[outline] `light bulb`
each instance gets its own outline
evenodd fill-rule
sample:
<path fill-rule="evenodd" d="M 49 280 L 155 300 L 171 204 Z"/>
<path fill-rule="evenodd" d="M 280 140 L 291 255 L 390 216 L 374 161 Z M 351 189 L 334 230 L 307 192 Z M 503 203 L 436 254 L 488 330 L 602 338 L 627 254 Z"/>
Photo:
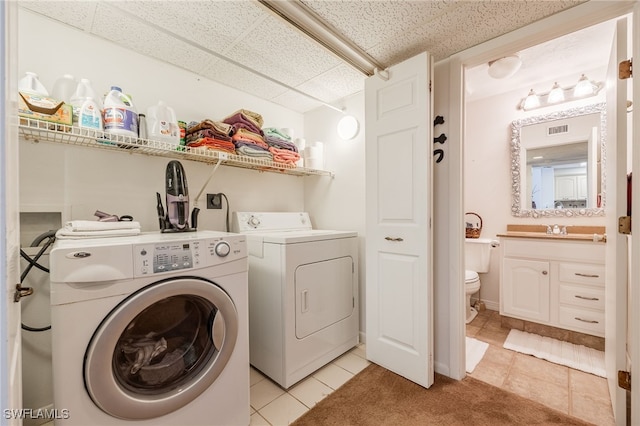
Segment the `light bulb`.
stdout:
<path fill-rule="evenodd" d="M 522 109 L 527 110 L 533 109 L 538 107 L 540 106 L 540 102 L 539 98 L 532 89 L 531 89 L 529 93 L 525 99 L 523 103 Z"/>
<path fill-rule="evenodd" d="M 593 85 L 587 78 L 583 73 L 579 80 L 574 89 L 574 97 L 582 97 L 592 95 L 594 94 L 594 89 Z"/>
<path fill-rule="evenodd" d="M 551 91 L 549 92 L 547 100 L 550 104 L 556 103 L 564 101 L 564 95 L 563 90 L 556 81 L 553 86 Z"/>

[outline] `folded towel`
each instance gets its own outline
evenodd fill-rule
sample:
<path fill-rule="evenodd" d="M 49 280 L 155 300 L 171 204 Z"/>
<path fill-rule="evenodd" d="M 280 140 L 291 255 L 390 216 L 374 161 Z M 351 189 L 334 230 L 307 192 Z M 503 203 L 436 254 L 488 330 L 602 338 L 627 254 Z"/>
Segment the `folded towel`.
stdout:
<path fill-rule="evenodd" d="M 205 129 L 215 130 L 217 132 L 224 135 L 230 136 L 232 129 L 231 125 L 220 121 L 216 121 L 208 119 L 205 119 L 199 123 L 195 122 L 191 122 L 188 127 L 186 131 L 186 135 Z"/>
<path fill-rule="evenodd" d="M 253 148 L 247 145 L 243 145 L 238 147 L 237 147 L 236 151 L 238 155 L 242 155 L 257 158 L 261 158 L 271 160 L 273 159 L 273 155 L 269 152 L 265 150 L 258 148 Z"/>
<path fill-rule="evenodd" d="M 296 152 L 298 152 L 298 148 L 292 143 L 283 139 L 276 137 L 267 134 L 264 139 L 266 143 L 270 146 L 277 148 L 284 149 Z"/>
<path fill-rule="evenodd" d="M 249 110 L 244 109 L 240 109 L 229 116 L 223 120 L 223 122 L 232 124 L 234 122 L 247 120 L 253 123 L 257 128 L 261 129 L 264 123 L 263 118 L 260 114 Z M 232 121 L 232 123 L 229 122 Z"/>
<path fill-rule="evenodd" d="M 300 159 L 300 155 L 296 152 L 291 151 L 283 149 L 279 149 L 274 147 L 270 147 L 269 150 L 273 155 L 273 161 L 278 163 L 282 163 L 291 165 L 295 165 L 298 160 Z"/>
<path fill-rule="evenodd" d="M 95 230 L 91 231 L 69 231 L 64 228 L 60 228 L 55 235 L 57 239 L 87 239 L 94 238 L 113 237 L 132 236 L 140 234 L 140 229 L 115 229 L 99 231 Z M 121 222 L 113 222 L 117 224 Z M 106 221 L 101 223 L 107 223 Z"/>
<path fill-rule="evenodd" d="M 63 228 L 66 232 L 94 232 L 114 230 L 121 230 L 136 229 L 139 231 L 141 227 L 139 222 L 135 221 L 104 222 L 84 220 L 75 220 L 66 222 Z"/>
<path fill-rule="evenodd" d="M 279 138 L 290 142 L 291 141 L 291 137 L 287 134 L 283 133 L 280 129 L 271 127 L 267 128 L 262 129 L 265 135 L 266 136 L 270 136 Z"/>

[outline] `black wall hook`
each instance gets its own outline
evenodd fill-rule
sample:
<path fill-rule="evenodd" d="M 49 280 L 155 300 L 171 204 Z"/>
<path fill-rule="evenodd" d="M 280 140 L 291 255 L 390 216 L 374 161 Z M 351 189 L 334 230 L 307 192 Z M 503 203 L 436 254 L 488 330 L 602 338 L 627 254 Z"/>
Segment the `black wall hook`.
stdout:
<path fill-rule="evenodd" d="M 435 118 L 433 126 L 434 125 L 435 126 L 440 124 L 444 124 L 445 122 L 444 117 L 439 115 Z"/>
<path fill-rule="evenodd" d="M 444 150 L 442 149 L 435 149 L 434 151 L 434 155 L 438 155 L 438 158 L 436 159 L 436 163 L 440 163 L 443 160 L 444 156 Z"/>
<path fill-rule="evenodd" d="M 434 138 L 434 143 L 437 143 L 444 144 L 447 139 L 446 135 L 443 132 L 441 135 L 436 138 Z"/>

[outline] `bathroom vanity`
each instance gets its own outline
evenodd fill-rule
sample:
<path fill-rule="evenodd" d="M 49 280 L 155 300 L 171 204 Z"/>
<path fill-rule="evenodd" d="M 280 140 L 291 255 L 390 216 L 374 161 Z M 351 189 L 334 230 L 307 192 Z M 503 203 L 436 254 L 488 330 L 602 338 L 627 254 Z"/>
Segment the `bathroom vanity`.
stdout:
<path fill-rule="evenodd" d="M 500 306 L 501 315 L 600 337 L 604 337 L 605 282 L 605 241 L 603 227 L 580 227 L 573 230 L 569 227 L 568 235 L 546 234 L 546 227 L 528 228 L 522 225 L 508 225 L 507 232 L 499 235 L 501 243 Z"/>

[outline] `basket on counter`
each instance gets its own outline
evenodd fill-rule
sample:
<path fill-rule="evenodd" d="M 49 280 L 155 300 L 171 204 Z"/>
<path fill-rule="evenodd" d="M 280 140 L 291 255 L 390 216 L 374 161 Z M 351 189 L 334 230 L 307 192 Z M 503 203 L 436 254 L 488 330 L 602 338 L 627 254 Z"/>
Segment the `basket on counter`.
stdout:
<path fill-rule="evenodd" d="M 482 220 L 481 216 L 476 213 L 472 212 L 465 212 L 465 234 L 466 238 L 479 238 L 482 228 Z M 467 219 L 467 215 L 472 215 L 476 216 L 479 221 L 472 221 Z"/>

